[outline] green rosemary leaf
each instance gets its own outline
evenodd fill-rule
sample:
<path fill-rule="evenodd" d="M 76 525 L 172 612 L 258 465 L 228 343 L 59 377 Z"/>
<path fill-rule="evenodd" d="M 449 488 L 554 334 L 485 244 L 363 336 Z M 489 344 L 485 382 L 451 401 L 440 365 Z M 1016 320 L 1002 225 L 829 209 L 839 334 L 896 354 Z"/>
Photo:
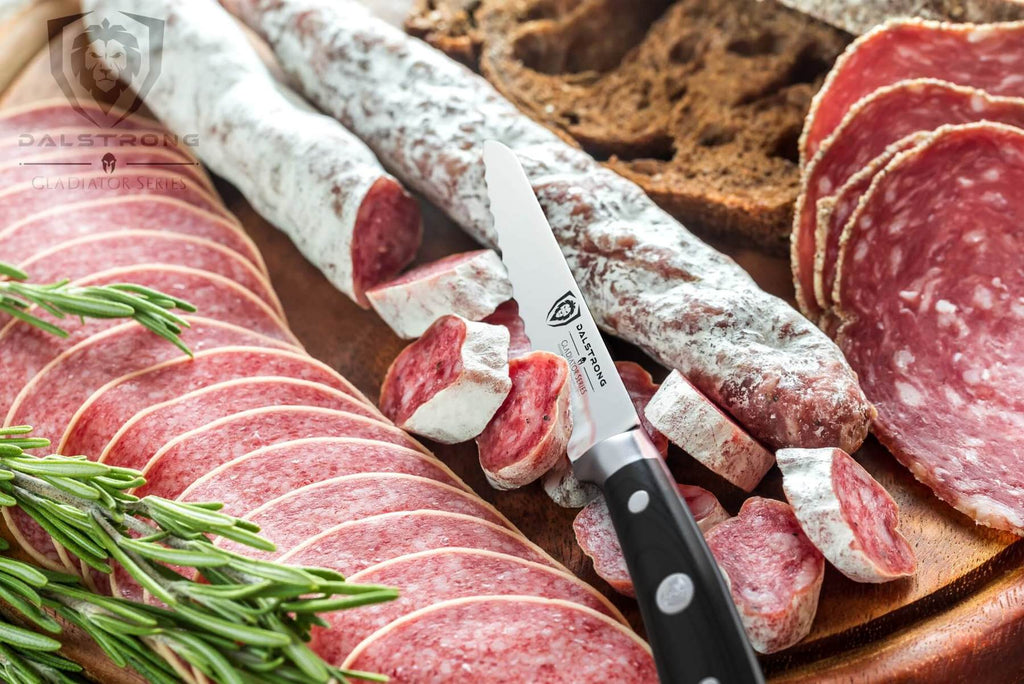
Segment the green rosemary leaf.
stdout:
<path fill-rule="evenodd" d="M 9 278 L 16 281 L 22 281 L 27 279 L 29 275 L 12 265 L 0 262 L 0 276 Z"/>
<path fill-rule="evenodd" d="M 341 598 L 311 599 L 300 601 L 282 603 L 280 607 L 284 610 L 291 612 L 311 612 L 316 613 L 337 611 L 394 600 L 399 596 L 397 590 L 383 590 Z"/>
<path fill-rule="evenodd" d="M 0 572 L 15 578 L 28 585 L 38 588 L 45 586 L 48 580 L 46 575 L 29 565 L 15 560 L 4 557 L 0 557 Z"/>
<path fill-rule="evenodd" d="M 61 643 L 54 639 L 26 629 L 13 625 L 0 622 L 0 642 L 20 649 L 36 651 L 58 651 L 61 647 Z"/>
<path fill-rule="evenodd" d="M 122 548 L 136 553 L 146 558 L 168 564 L 198 568 L 219 567 L 228 563 L 231 558 L 210 545 L 209 550 L 195 551 L 174 549 L 156 544 L 129 539 L 124 539 L 121 543 Z"/>

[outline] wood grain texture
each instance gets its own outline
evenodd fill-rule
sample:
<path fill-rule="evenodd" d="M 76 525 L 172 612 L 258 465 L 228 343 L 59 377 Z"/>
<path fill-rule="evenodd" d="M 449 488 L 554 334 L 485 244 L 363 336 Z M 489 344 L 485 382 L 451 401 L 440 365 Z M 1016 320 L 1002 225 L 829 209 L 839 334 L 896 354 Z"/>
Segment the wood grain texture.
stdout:
<path fill-rule="evenodd" d="M 890 491 L 902 510 L 902 529 L 920 558 L 917 576 L 885 585 L 858 585 L 830 569 L 826 574 L 819 611 L 809 638 L 788 651 L 761 659 L 768 675 L 779 682 L 1014 681 L 1024 679 L 1024 651 L 1016 646 L 1024 629 L 1024 547 L 1013 536 L 979 527 L 935 498 L 872 439 L 855 457 Z M 232 187 L 218 180 L 218 190 L 261 249 L 293 330 L 311 354 L 339 370 L 370 397 L 376 397 L 387 366 L 404 345 L 371 311 L 362 310 L 338 292 L 297 251 L 287 237 L 262 220 Z M 431 445 L 437 454 L 484 498 L 496 506 L 540 546 L 611 597 L 636 626 L 642 629 L 634 601 L 616 595 L 596 575 L 573 539 L 571 522 L 576 512 L 555 506 L 537 485 L 510 492 L 492 491 L 481 473 L 472 443 L 452 446 Z M 434 208 L 424 202 L 425 236 L 419 263 L 478 246 Z M 732 513 L 739 509 L 744 494 L 674 448 L 669 463 L 678 480 L 712 489 Z M 792 300 L 788 263 L 731 247 L 728 251 L 769 291 Z M 40 54 L 5 96 L 4 104 L 12 105 L 55 96 L 56 88 Z M 68 648 L 87 663 L 98 682 L 138 681 L 112 666 L 77 639 Z M 630 345 L 610 339 L 613 355 L 643 363 L 659 379 L 667 373 Z M 758 494 L 782 498 L 780 474 L 774 468 L 758 489 Z"/>

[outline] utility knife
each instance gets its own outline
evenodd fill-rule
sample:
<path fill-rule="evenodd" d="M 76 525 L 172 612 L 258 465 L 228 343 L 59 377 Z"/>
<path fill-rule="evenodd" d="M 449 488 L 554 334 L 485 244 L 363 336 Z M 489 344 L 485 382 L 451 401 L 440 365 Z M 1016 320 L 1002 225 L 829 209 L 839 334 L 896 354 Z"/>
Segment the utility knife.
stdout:
<path fill-rule="evenodd" d="M 493 140 L 484 143 L 485 179 L 499 245 L 532 347 L 564 356 L 570 367 L 571 409 L 574 427 L 567 451 L 577 478 L 598 486 L 604 494 L 629 570 L 662 684 L 744 684 L 764 681 L 724 579 L 670 473 L 644 429 L 593 318 L 559 246 L 521 163 L 511 149 Z"/>

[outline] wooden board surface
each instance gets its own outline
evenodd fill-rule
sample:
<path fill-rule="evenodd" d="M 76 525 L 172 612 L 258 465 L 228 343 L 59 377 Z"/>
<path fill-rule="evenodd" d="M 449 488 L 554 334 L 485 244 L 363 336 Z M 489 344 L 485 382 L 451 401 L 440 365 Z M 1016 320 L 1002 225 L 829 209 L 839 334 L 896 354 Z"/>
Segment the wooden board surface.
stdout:
<path fill-rule="evenodd" d="M 915 577 L 883 585 L 857 584 L 828 569 L 812 634 L 800 644 L 786 652 L 761 659 L 768 676 L 779 681 L 1016 681 L 1024 678 L 1024 651 L 1015 647 L 1024 626 L 1024 552 L 1013 536 L 982 528 L 937 500 L 872 439 L 857 455 L 858 459 L 892 494 L 901 507 L 903 530 L 918 554 L 921 568 Z M 388 365 L 404 344 L 371 312 L 360 309 L 338 292 L 296 251 L 287 237 L 262 220 L 230 185 L 218 181 L 218 188 L 262 251 L 292 327 L 309 352 L 340 371 L 373 398 Z M 615 594 L 594 573 L 572 537 L 571 522 L 575 512 L 554 506 L 537 485 L 512 492 L 497 492 L 488 487 L 477 464 L 473 444 L 450 446 L 434 445 L 436 453 L 485 498 L 496 506 L 529 536 L 566 565 L 609 595 L 638 628 L 642 628 L 634 603 Z M 419 262 L 478 246 L 435 209 L 424 203 L 426 231 Z M 675 449 L 669 459 L 678 480 L 713 489 L 732 513 L 738 509 L 744 495 Z M 722 247 L 747 268 L 765 289 L 791 299 L 787 263 L 733 247 Z M 3 105 L 10 106 L 58 95 L 41 53 L 4 95 Z M 627 344 L 612 340 L 613 354 L 642 362 L 660 378 L 665 372 Z M 128 681 L 126 674 L 90 657 L 99 681 Z M 782 498 L 778 469 L 770 473 L 756 493 Z"/>

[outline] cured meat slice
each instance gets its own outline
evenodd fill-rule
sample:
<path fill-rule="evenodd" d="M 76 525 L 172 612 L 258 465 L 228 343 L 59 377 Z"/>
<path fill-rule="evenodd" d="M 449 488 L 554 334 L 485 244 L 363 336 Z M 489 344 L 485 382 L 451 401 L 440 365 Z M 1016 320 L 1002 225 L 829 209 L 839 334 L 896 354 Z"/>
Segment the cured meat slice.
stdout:
<path fill-rule="evenodd" d="M 482 432 L 508 395 L 513 383 L 509 380 L 508 331 L 502 327 L 468 321 L 458 316 L 450 315 L 439 319 L 415 342 L 406 347 L 393 361 L 382 383 L 380 405 L 382 412 L 401 428 L 443 443 L 454 444 L 472 439 Z"/>
<path fill-rule="evenodd" d="M 98 128 L 94 126 L 84 125 L 80 127 L 71 127 L 53 131 L 24 132 L 16 135 L 0 136 L 0 161 L 7 162 L 49 153 L 70 152 L 83 149 L 117 152 L 121 149 L 158 148 L 180 156 L 182 161 L 192 162 L 196 159 L 181 143 L 178 137 L 163 128 L 129 130 L 118 128 Z"/>
<path fill-rule="evenodd" d="M 4 425 L 32 425 L 36 434 L 56 441 L 56 436 L 63 433 L 75 411 L 92 392 L 110 380 L 137 369 L 146 367 L 163 360 L 184 356 L 180 350 L 136 323 L 129 322 L 91 336 L 60 355 L 35 376 L 19 393 L 7 415 Z M 181 338 L 194 352 L 229 345 L 245 345 L 288 348 L 284 343 L 235 326 L 196 317 L 188 317 L 191 327 L 183 331 Z M 5 508 L 3 514 L 9 530 L 26 552 L 46 567 L 59 570 L 65 567 L 56 561 L 56 551 L 45 531 L 19 511 Z"/>
<path fill-rule="evenodd" d="M 801 190 L 795 210 L 792 260 L 798 301 L 807 315 L 815 320 L 828 304 L 814 282 L 814 255 L 824 247 L 818 240 L 817 200 L 831 195 L 870 161 L 885 151 L 888 146 L 915 132 L 932 130 L 944 124 L 956 124 L 987 120 L 1018 126 L 1024 125 L 1024 99 L 991 97 L 983 91 L 931 79 L 918 79 L 887 86 L 869 94 L 852 106 L 828 140 L 823 142 L 803 173 Z M 1024 64 L 1024 31 L 1021 35 L 1021 59 Z"/>
<path fill-rule="evenodd" d="M 228 347 L 197 352 L 193 358 L 181 357 L 162 362 L 115 378 L 94 392 L 81 406 L 72 418 L 60 444 L 60 453 L 99 454 L 114 435 L 133 415 L 153 404 L 170 400 L 209 385 L 234 379 L 263 375 L 286 376 L 324 384 L 353 396 L 372 408 L 371 404 L 354 386 L 325 364 L 296 350 L 269 349 L 254 347 Z"/>
<path fill-rule="evenodd" d="M 64 176 L 50 180 L 40 188 L 33 182 L 14 185 L 0 190 L 0 231 L 29 216 L 57 205 L 122 196 L 127 194 L 165 196 L 175 198 L 226 218 L 230 216 L 226 209 L 204 189 L 178 173 L 152 169 L 143 171 L 127 171 L 112 176 L 102 171 Z"/>
<path fill-rule="evenodd" d="M 506 328 L 510 333 L 509 358 L 512 359 L 527 354 L 532 350 L 532 345 L 525 331 L 525 324 L 519 314 L 518 303 L 514 300 L 510 300 L 498 306 L 492 314 L 483 319 L 483 322 L 493 325 L 500 325 Z"/>
<path fill-rule="evenodd" d="M 284 405 L 316 407 L 343 411 L 378 420 L 378 415 L 356 399 L 326 385 L 290 378 L 260 376 L 233 380 L 208 386 L 170 401 L 153 405 L 134 415 L 113 437 L 99 456 L 99 461 L 122 467 L 142 469 L 163 446 L 179 435 L 212 421 L 251 409 Z"/>
<path fill-rule="evenodd" d="M 976 87 L 995 95 L 1024 96 L 1024 22 L 984 24 L 980 25 L 943 23 L 910 19 L 892 21 L 861 36 L 851 44 L 839 58 L 812 102 L 800 143 L 801 161 L 806 163 L 841 122 L 854 103 L 878 88 L 906 79 L 933 78 L 956 84 Z"/>
<path fill-rule="evenodd" d="M 344 476 L 311 484 L 268 502 L 243 516 L 261 528 L 260 534 L 278 546 L 275 552 L 257 552 L 228 541 L 219 542 L 220 546 L 256 557 L 276 558 L 327 528 L 343 523 L 381 514 L 402 511 L 437 510 L 474 516 L 516 531 L 513 525 L 493 507 L 471 493 L 433 480 L 402 474 L 383 473 Z M 315 514 L 311 514 L 311 502 L 315 502 Z"/>
<path fill-rule="evenodd" d="M 185 298 L 207 316 L 298 345 L 298 341 L 293 337 L 276 313 L 249 291 L 232 281 L 212 273 L 184 267 L 155 265 L 114 269 L 100 272 L 77 281 L 81 285 L 94 285 L 114 283 L 132 283 L 153 288 Z M 12 320 L 0 329 L 0 415 L 6 415 L 16 395 L 25 384 L 50 361 L 79 342 L 94 334 L 123 323 L 121 319 L 90 319 L 83 321 L 65 319 L 55 322 L 67 331 L 68 337 L 60 338 L 21 321 Z M 34 314 L 47 319 L 46 313 L 35 310 Z"/>
<path fill-rule="evenodd" d="M 615 366 L 633 403 L 642 426 L 663 457 L 667 457 L 668 445 L 668 438 L 657 430 L 646 417 L 645 410 L 647 405 L 661 386 L 653 382 L 652 376 L 641 366 L 635 362 L 623 361 L 616 361 Z"/>
<path fill-rule="evenodd" d="M 824 574 L 824 559 L 802 530 L 792 508 L 786 503 L 759 497 L 753 497 L 744 502 L 737 516 L 720 523 L 704 536 L 726 579 L 752 648 L 761 653 L 772 653 L 796 644 L 809 632 L 815 615 Z"/>
<path fill-rule="evenodd" d="M 834 295 L 841 324 L 837 338 L 879 410 L 874 432 L 893 454 L 941 498 L 983 525 L 1024 534 L 1024 462 L 1017 438 L 1024 426 L 1024 408 L 1018 388 L 1024 387 L 1024 368 L 1019 351 L 1021 323 L 1024 319 L 1024 273 L 1019 265 L 1024 244 L 1024 207 L 1019 189 L 1024 181 L 1024 131 L 991 122 L 938 129 L 928 141 L 895 157 L 877 177 L 843 232 Z"/>
<path fill-rule="evenodd" d="M 302 406 L 274 406 L 247 410 L 218 419 L 179 435 L 162 446 L 152 457 L 142 471 L 147 483 L 134 492 L 137 496 L 155 495 L 174 499 L 197 479 L 218 466 L 254 450 L 280 442 L 316 436 L 356 437 L 387 442 L 425 451 L 421 445 L 397 428 L 374 419 L 344 411 Z"/>
<path fill-rule="evenodd" d="M 105 112 L 97 105 L 86 102 L 78 102 L 79 111 L 71 107 L 66 99 L 53 99 L 12 107 L 5 107 L 0 116 L 0 136 L 16 135 L 24 132 L 45 131 L 78 126 L 116 126 L 122 130 L 147 129 L 158 129 L 162 126 L 154 119 L 135 113 L 125 116 L 124 110 L 114 108 Z"/>
<path fill-rule="evenodd" d="M 226 219 L 171 197 L 152 195 L 124 195 L 110 198 L 65 204 L 31 215 L 0 232 L 0 248 L 7 263 L 20 263 L 58 243 L 90 235 L 126 230 L 166 231 L 203 238 L 222 245 L 240 254 L 266 275 L 266 268 L 256 247 L 235 221 Z"/>
<path fill-rule="evenodd" d="M 77 279 L 98 271 L 116 267 L 146 264 L 162 264 L 186 266 L 218 274 L 237 282 L 271 305 L 277 313 L 283 315 L 282 307 L 265 276 L 237 253 L 210 240 L 178 234 L 153 231 L 130 230 L 82 237 L 55 245 L 46 251 L 38 252 L 18 266 L 30 275 L 32 282 L 50 282 L 66 278 Z"/>
<path fill-rule="evenodd" d="M 911 575 L 916 571 L 916 557 L 910 545 L 899 531 L 899 509 L 889 494 L 862 466 L 840 449 L 781 449 L 776 455 L 783 477 L 783 489 L 804 532 L 830 563 L 850 579 L 860 582 L 880 583 Z"/>
<path fill-rule="evenodd" d="M 454 314 L 471 321 L 479 321 L 492 314 L 499 305 L 511 298 L 512 290 L 505 267 L 500 258 L 493 250 L 479 250 L 450 256 L 412 269 L 396 279 L 375 287 L 366 293 L 372 307 L 397 335 L 405 340 L 419 337 L 438 319 L 446 315 Z"/>
<path fill-rule="evenodd" d="M 396 557 L 431 550 L 455 547 L 481 549 L 513 556 L 564 570 L 564 568 L 537 546 L 521 535 L 475 516 L 434 510 L 414 510 L 380 514 L 337 525 L 305 541 L 280 557 L 279 562 L 302 566 L 328 567 L 347 576 Z"/>
<path fill-rule="evenodd" d="M 568 365 L 564 358 L 548 352 L 537 351 L 511 360 L 508 367 L 512 388 L 501 407 L 476 441 L 480 463 L 489 483 L 497 489 L 512 489 L 531 483 L 545 474 L 564 456 L 572 428 L 569 398 L 570 393 Z"/>
<path fill-rule="evenodd" d="M 576 539 L 582 550 L 593 561 L 594 571 L 616 591 L 627 596 L 634 597 L 635 593 L 623 553 L 604 497 L 600 496 L 583 507 L 574 520 L 573 527 Z M 678 489 L 702 532 L 706 533 L 717 524 L 729 518 L 729 515 L 712 493 L 700 487 L 678 484 Z"/>
<path fill-rule="evenodd" d="M 71 174 L 101 170 L 105 153 L 97 149 L 81 148 L 68 151 L 46 152 L 6 162 L 0 162 L 0 176 L 5 186 L 32 181 L 36 179 L 51 179 Z M 115 170 L 119 167 L 123 169 L 130 166 L 143 167 L 175 172 L 192 181 L 212 195 L 216 192 L 211 182 L 198 162 L 184 163 L 180 152 L 171 148 L 149 147 L 129 147 L 118 151 L 114 158 Z"/>
<path fill-rule="evenodd" d="M 773 446 L 839 446 L 852 453 L 866 436 L 873 413 L 840 351 L 824 334 L 786 303 L 761 291 L 738 265 L 701 242 L 661 209 L 637 186 L 571 146 L 504 100 L 487 82 L 432 48 L 371 17 L 365 8 L 351 0 L 234 0 L 224 4 L 269 41 L 281 64 L 305 95 L 369 143 L 381 160 L 485 245 L 496 244 L 481 160 L 483 142 L 491 138 L 508 144 L 519 154 L 553 230 L 601 327 L 639 346 L 664 365 L 681 371 L 763 443 Z"/>
<path fill-rule="evenodd" d="M 774 463 L 773 455 L 755 440 L 677 371 L 672 371 L 647 406 L 645 413 L 651 424 L 670 440 L 711 470 L 748 493 L 758 484 Z"/>
<path fill-rule="evenodd" d="M 193 482 L 178 498 L 187 501 L 215 501 L 224 504 L 223 512 L 244 514 L 271 500 L 316 482 L 359 473 L 393 472 L 423 477 L 468 490 L 467 486 L 440 461 L 419 451 L 384 442 L 348 437 L 315 437 L 284 442 L 259 449 L 217 467 Z"/>
<path fill-rule="evenodd" d="M 649 648 L 633 631 L 607 616 L 580 605 L 559 600 L 520 596 L 494 596 L 457 599 L 436 604 L 408 615 L 375 632 L 356 647 L 342 665 L 346 668 L 379 673 L 402 681 L 406 663 L 416 662 L 416 682 L 445 682 L 451 672 L 472 672 L 474 681 L 485 682 L 516 681 L 543 681 L 549 684 L 612 684 L 657 681 L 657 673 Z"/>
<path fill-rule="evenodd" d="M 395 587 L 401 592 L 397 600 L 347 611 L 338 611 L 327 616 L 329 628 L 314 628 L 309 646 L 328 663 L 340 664 L 361 641 L 377 630 L 410 613 L 443 601 L 474 596 L 520 595 L 559 599 L 583 605 L 625 624 L 619 612 L 599 593 L 573 576 L 544 565 L 489 551 L 465 549 L 444 549 L 403 556 L 366 569 L 347 579 L 352 582 Z"/>
<path fill-rule="evenodd" d="M 286 233 L 301 251 L 340 290 L 366 308 L 365 290 L 394 277 L 412 260 L 422 239 L 419 206 L 383 168 L 367 147 L 335 121 L 312 110 L 273 77 L 236 23 L 215 3 L 199 0 L 88 0 L 85 10 L 128 11 L 162 18 L 176 27 L 176 40 L 164 44 L 162 75 L 146 93 L 146 105 L 175 131 L 199 132 L 203 142 L 197 150 L 211 170 L 233 183 L 262 216 Z"/>

